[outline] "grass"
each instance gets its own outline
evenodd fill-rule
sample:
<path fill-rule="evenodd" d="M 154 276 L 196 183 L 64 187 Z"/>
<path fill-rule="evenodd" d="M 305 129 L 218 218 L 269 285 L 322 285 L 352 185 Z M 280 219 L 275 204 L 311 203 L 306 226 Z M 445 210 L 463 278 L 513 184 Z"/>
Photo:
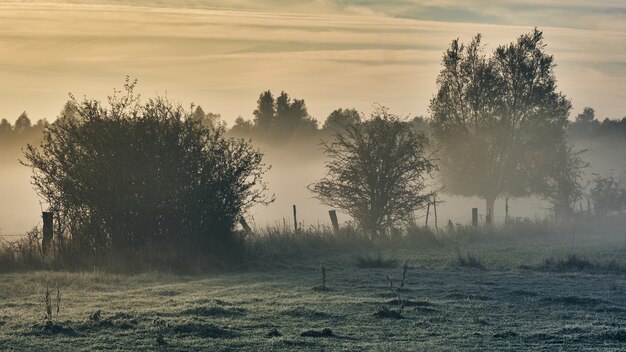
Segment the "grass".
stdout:
<path fill-rule="evenodd" d="M 615 259 L 608 261 L 592 260 L 579 254 L 574 253 L 570 253 L 562 257 L 554 257 L 546 258 L 539 267 L 540 269 L 549 271 L 566 272 L 586 271 L 591 272 L 597 271 L 604 272 L 626 273 L 626 269 L 621 265 L 617 263 Z"/>
<path fill-rule="evenodd" d="M 398 265 L 398 260 L 394 258 L 384 258 L 380 252 L 375 256 L 363 255 L 355 257 L 356 264 L 357 268 L 365 269 L 368 268 L 396 268 Z"/>
<path fill-rule="evenodd" d="M 480 270 L 486 270 L 486 267 L 480 259 L 469 253 L 464 256 L 458 252 L 454 265 L 461 268 L 466 268 Z"/>
<path fill-rule="evenodd" d="M 454 245 L 371 248 L 367 262 L 377 264 L 366 268 L 356 267 L 354 252 L 346 248 L 305 250 L 297 257 L 287 257 L 242 271 L 186 276 L 158 273 L 129 275 L 100 272 L 60 272 L 38 271 L 0 274 L 0 346 L 7 349 L 41 351 L 110 350 L 265 351 L 322 350 L 425 350 L 434 351 L 467 350 L 503 351 L 510 350 L 621 350 L 626 336 L 626 275 L 620 271 L 597 270 L 612 265 L 623 268 L 626 257 L 626 243 L 621 233 L 615 236 L 579 235 L 574 243 L 567 234 L 542 237 L 490 237 L 486 240 L 455 240 Z M 46 287 L 50 287 L 50 298 L 55 311 L 57 287 L 62 295 L 60 314 L 47 323 L 45 297 Z M 321 262 L 327 272 L 328 291 L 312 290 L 322 281 Z M 475 268 L 478 263 L 489 270 L 457 270 L 449 266 L 463 258 L 463 268 Z M 396 284 L 391 290 L 385 278 L 392 277 L 398 284 L 405 275 L 404 286 Z M 379 266 L 393 258 L 397 265 Z M 411 263 L 406 270 L 397 263 Z"/>

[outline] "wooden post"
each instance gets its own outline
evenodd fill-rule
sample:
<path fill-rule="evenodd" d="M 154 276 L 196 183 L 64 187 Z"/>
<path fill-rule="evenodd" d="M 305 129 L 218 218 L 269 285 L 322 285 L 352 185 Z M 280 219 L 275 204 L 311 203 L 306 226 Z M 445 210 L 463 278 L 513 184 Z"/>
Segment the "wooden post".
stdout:
<path fill-rule="evenodd" d="M 251 233 L 252 231 L 250 227 L 245 219 L 246 218 L 241 217 L 240 222 L 240 223 L 245 231 L 247 232 L 245 233 Z"/>
<path fill-rule="evenodd" d="M 430 200 L 428 200 L 427 209 L 426 217 L 425 222 L 425 227 L 428 227 L 429 214 L 430 210 Z"/>
<path fill-rule="evenodd" d="M 438 235 L 438 224 L 437 215 L 436 198 L 436 193 L 433 197 L 433 201 L 434 217 L 435 225 L 436 235 Z"/>
<path fill-rule="evenodd" d="M 339 226 L 336 210 L 329 210 L 329 214 L 331 221 L 333 227 L 335 232 L 338 232 L 339 230 Z"/>
<path fill-rule="evenodd" d="M 53 240 L 53 212 L 42 212 L 43 222 L 43 227 L 42 250 L 45 255 L 50 247 Z"/>
<path fill-rule="evenodd" d="M 294 228 L 294 234 L 297 234 L 298 232 L 298 227 L 297 216 L 296 205 L 293 205 L 293 210 Z"/>
<path fill-rule="evenodd" d="M 472 226 L 474 227 L 478 227 L 478 208 L 472 208 Z"/>
<path fill-rule="evenodd" d="M 508 197 L 506 197 L 505 200 L 505 224 L 508 223 L 509 213 Z"/>

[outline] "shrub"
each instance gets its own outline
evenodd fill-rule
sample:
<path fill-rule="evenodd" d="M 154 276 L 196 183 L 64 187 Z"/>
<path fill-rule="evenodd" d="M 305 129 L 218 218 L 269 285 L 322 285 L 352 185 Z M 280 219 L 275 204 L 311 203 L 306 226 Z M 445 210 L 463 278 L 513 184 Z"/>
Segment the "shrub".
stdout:
<path fill-rule="evenodd" d="M 114 252 L 116 261 L 126 258 L 164 261 L 167 266 L 170 260 L 203 261 L 208 258 L 234 258 L 237 241 L 233 234 L 234 225 L 249 206 L 270 201 L 264 195 L 266 188 L 261 178 L 267 168 L 262 161 L 262 155 L 246 141 L 224 138 L 224 127 L 205 127 L 191 112 L 159 96 L 143 104 L 133 92 L 136 83 L 127 81 L 124 94 L 114 93 L 106 105 L 96 100 L 86 98 L 80 103 L 73 98 L 71 113 L 65 113 L 45 129 L 42 144 L 37 148 L 30 144 L 25 152 L 26 164 L 33 169 L 33 185 L 55 213 L 63 249 L 91 261 L 102 262 Z"/>

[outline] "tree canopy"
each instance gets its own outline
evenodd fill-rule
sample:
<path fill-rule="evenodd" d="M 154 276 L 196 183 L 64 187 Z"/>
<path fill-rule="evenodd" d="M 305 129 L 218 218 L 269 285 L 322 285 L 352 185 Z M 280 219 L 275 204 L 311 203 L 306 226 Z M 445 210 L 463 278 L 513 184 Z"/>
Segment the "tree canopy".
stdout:
<path fill-rule="evenodd" d="M 437 80 L 438 91 L 431 101 L 430 107 L 434 135 L 438 143 L 441 181 L 447 192 L 463 196 L 477 196 L 486 200 L 487 219 L 492 218 L 495 199 L 503 195 L 517 197 L 541 192 L 550 154 L 559 149 L 565 141 L 564 131 L 571 105 L 564 95 L 557 91 L 553 56 L 546 54 L 542 31 L 535 30 L 506 45 L 499 46 L 490 57 L 485 56 L 479 33 L 467 46 L 455 39 L 443 56 L 442 69 Z"/>

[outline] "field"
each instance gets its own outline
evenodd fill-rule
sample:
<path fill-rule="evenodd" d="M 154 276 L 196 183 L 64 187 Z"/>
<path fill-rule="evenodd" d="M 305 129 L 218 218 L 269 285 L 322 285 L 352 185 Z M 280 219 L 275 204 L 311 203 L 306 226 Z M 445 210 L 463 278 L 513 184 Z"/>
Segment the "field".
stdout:
<path fill-rule="evenodd" d="M 575 236 L 567 235 L 540 237 L 522 237 L 456 242 L 411 249 L 313 251 L 286 259 L 264 262 L 243 271 L 196 276 L 161 274 L 116 275 L 99 272 L 35 272 L 2 274 L 0 278 L 0 350 L 66 351 L 75 350 L 157 350 L 266 351 L 311 350 L 316 351 L 501 350 L 622 350 L 626 342 L 626 273 L 623 269 L 626 256 L 626 234 Z M 47 284 L 51 292 L 52 322 L 46 323 L 45 293 Z M 403 263 L 408 260 L 406 279 L 402 288 Z M 326 270 L 326 290 L 322 286 L 321 265 Z M 357 266 L 359 255 L 361 264 L 386 267 L 362 268 Z M 57 317 L 57 287 L 61 296 Z"/>

